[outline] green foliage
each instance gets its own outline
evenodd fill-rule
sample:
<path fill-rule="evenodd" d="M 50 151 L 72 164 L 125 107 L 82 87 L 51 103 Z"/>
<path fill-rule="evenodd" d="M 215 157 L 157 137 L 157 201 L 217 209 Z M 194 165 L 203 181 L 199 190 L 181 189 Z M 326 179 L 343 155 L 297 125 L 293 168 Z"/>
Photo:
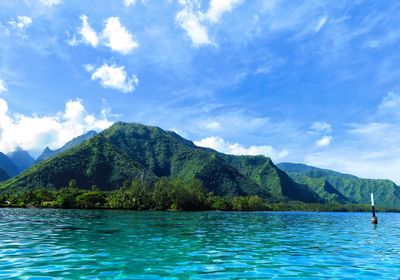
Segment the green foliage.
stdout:
<path fill-rule="evenodd" d="M 80 208 L 85 208 L 90 209 L 102 207 L 105 203 L 106 199 L 106 194 L 102 192 L 98 191 L 88 191 L 77 196 L 76 199 L 76 205 Z"/>

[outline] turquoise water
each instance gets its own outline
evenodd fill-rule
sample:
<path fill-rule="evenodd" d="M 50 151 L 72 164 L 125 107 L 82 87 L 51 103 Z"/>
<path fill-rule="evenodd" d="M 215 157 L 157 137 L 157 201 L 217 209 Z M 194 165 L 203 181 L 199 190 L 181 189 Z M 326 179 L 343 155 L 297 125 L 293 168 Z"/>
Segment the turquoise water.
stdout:
<path fill-rule="evenodd" d="M 202 212 L 192 213 L 63 210 L 31 209 L 0 209 L 0 279 L 165 279 L 231 279 L 308 278 L 317 278 L 398 279 L 400 275 L 400 214 L 380 214 L 378 226 L 371 225 L 369 213 L 334 213 Z"/>

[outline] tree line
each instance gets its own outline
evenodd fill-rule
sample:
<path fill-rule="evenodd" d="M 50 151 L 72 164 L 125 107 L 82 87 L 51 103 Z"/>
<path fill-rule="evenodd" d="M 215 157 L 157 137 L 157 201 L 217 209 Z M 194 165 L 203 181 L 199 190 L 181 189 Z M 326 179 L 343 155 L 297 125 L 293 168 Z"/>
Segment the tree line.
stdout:
<path fill-rule="evenodd" d="M 139 210 L 161 210 L 194 211 L 216 210 L 225 211 L 339 211 L 343 212 L 366 211 L 370 210 L 368 205 L 343 204 L 329 204 L 307 203 L 292 201 L 270 203 L 257 195 L 229 197 L 218 196 L 207 191 L 199 180 L 195 179 L 184 181 L 178 178 L 161 178 L 153 184 L 147 184 L 138 179 L 134 179 L 130 182 L 126 181 L 121 188 L 110 191 L 103 191 L 93 185 L 90 189 L 80 189 L 75 180 L 70 180 L 68 186 L 59 189 L 53 188 L 40 188 L 16 192 L 7 192 L 0 195 L 0 207 L 32 207 L 74 209 L 116 209 Z"/>

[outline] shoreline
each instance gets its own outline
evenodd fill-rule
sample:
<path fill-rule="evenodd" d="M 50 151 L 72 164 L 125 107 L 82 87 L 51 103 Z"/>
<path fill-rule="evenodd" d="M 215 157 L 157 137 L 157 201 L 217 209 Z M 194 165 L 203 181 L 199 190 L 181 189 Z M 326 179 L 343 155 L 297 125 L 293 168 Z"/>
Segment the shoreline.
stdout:
<path fill-rule="evenodd" d="M 138 210 L 134 209 L 114 208 L 101 207 L 97 208 L 66 208 L 48 207 L 26 206 L 18 206 L 14 205 L 10 206 L 0 205 L 0 209 L 41 209 L 64 210 L 79 210 L 92 211 L 99 210 L 104 211 L 108 210 L 113 211 L 119 211 L 142 212 L 158 212 L 175 213 L 188 212 L 192 213 L 197 212 L 249 212 L 264 212 L 277 213 L 282 212 L 289 213 L 293 212 L 314 213 L 370 213 L 371 211 L 366 209 L 364 210 L 360 208 L 353 211 L 347 210 L 342 210 L 328 209 L 318 210 L 296 209 L 290 209 L 290 207 L 284 208 L 277 210 L 215 210 L 211 209 L 201 210 L 183 210 L 169 209 L 165 210 L 151 209 L 144 209 Z M 376 212 L 383 213 L 400 213 L 400 209 L 389 209 L 381 208 Z"/>

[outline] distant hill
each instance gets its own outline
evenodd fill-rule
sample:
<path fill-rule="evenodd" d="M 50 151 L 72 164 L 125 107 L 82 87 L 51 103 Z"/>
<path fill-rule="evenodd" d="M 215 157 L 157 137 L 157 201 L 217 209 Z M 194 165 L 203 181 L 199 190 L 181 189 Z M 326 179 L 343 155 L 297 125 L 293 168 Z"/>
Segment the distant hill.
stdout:
<path fill-rule="evenodd" d="M 35 160 L 30 156 L 28 152 L 18 148 L 17 150 L 11 153 L 7 154 L 8 158 L 12 161 L 17 168 L 18 169 L 18 173 L 20 173 L 22 172 L 31 166 L 35 163 Z"/>
<path fill-rule="evenodd" d="M 206 189 L 218 195 L 229 196 L 256 194 L 272 201 L 295 200 L 310 202 L 320 202 L 324 201 L 316 193 L 307 186 L 296 183 L 289 177 L 275 166 L 269 158 L 262 156 L 234 156 L 222 154 L 210 149 L 195 146 L 192 142 L 181 137 L 175 133 L 158 128 L 134 123 L 130 124 L 119 122 L 95 136 L 74 147 L 35 165 L 20 175 L 4 183 L 0 187 L 4 189 L 24 189 L 40 187 L 53 186 L 58 188 L 67 186 L 69 180 L 75 179 L 79 187 L 88 188 L 94 185 L 103 190 L 109 190 L 121 187 L 124 181 L 134 178 L 143 178 L 150 181 L 162 177 L 179 178 L 183 180 L 188 180 L 195 178 L 200 179 Z"/>
<path fill-rule="evenodd" d="M 314 186 L 317 180 L 323 180 L 330 184 L 337 192 L 347 198 L 347 200 L 352 202 L 366 204 L 370 203 L 370 193 L 374 192 L 377 204 L 381 206 L 389 207 L 400 208 L 400 187 L 390 180 L 372 179 L 367 179 L 359 178 L 353 175 L 344 174 L 334 171 L 301 164 L 291 163 L 280 163 L 276 165 L 284 171 L 294 180 L 299 183 L 304 183 L 306 184 L 315 190 Z"/>
<path fill-rule="evenodd" d="M 10 177 L 4 170 L 0 168 L 0 182 L 3 181 L 4 181 L 10 178 Z"/>
<path fill-rule="evenodd" d="M 46 147 L 42 153 L 37 159 L 36 162 L 39 162 L 45 160 L 62 152 L 70 149 L 93 137 L 97 135 L 97 132 L 93 131 L 88 131 L 88 132 L 73 139 L 60 148 L 56 150 L 51 150 L 50 148 Z"/>
<path fill-rule="evenodd" d="M 4 154 L 0 152 L 0 169 L 4 170 L 10 178 L 18 174 L 19 173 L 18 170 L 17 166 Z"/>

